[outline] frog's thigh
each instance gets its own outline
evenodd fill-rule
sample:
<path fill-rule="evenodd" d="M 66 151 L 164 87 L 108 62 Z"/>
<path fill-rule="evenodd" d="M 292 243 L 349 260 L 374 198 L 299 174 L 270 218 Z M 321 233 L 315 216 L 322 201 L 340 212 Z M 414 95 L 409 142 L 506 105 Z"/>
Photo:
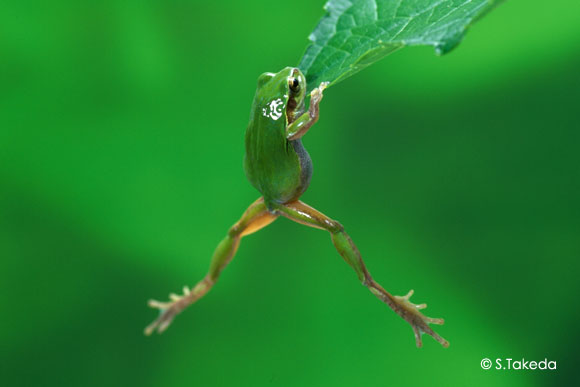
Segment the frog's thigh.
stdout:
<path fill-rule="evenodd" d="M 268 210 L 263 198 L 260 198 L 251 205 L 247 209 L 242 216 L 239 221 L 230 228 L 226 236 L 217 247 L 212 258 L 208 275 L 212 282 L 216 281 L 224 267 L 231 261 L 236 252 L 242 237 L 253 233 L 270 224 L 276 219 L 278 215 L 273 214 Z"/>
<path fill-rule="evenodd" d="M 271 213 L 266 209 L 264 209 L 258 214 L 251 218 L 251 219 L 246 225 L 244 229 L 240 232 L 240 237 L 246 236 L 258 231 L 273 222 L 278 216 Z"/>
<path fill-rule="evenodd" d="M 321 213 L 315 209 L 300 201 L 296 201 L 288 203 L 277 205 L 276 209 L 279 214 L 294 221 L 308 226 L 325 230 L 330 232 L 332 241 L 338 252 L 342 257 L 355 271 L 360 281 L 367 284 L 371 279 L 360 254 L 356 246 L 339 222 L 332 219 Z"/>

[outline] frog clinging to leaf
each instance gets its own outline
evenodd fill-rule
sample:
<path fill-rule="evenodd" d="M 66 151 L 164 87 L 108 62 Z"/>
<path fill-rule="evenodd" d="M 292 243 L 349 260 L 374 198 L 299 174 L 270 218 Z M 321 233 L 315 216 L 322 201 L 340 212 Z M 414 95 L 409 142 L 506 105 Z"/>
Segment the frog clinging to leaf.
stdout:
<path fill-rule="evenodd" d="M 428 318 L 419 311 L 425 308 L 425 304 L 416 305 L 410 302 L 412 290 L 405 296 L 393 296 L 373 279 L 367 269 L 357 248 L 340 223 L 326 216 L 299 200 L 309 185 L 312 173 L 312 163 L 309 155 L 302 144 L 301 139 L 319 118 L 319 105 L 328 82 L 323 82 L 310 93 L 309 109 L 305 109 L 306 89 L 306 79 L 298 68 L 287 67 L 277 73 L 264 73 L 258 79 L 257 89 L 252 106 L 249 124 L 246 131 L 244 167 L 248 180 L 263 195 L 249 206 L 237 223 L 230 228 L 225 238 L 219 243 L 212 257 L 209 270 L 205 277 L 191 289 L 185 287 L 182 295 L 171 294 L 169 302 L 149 301 L 149 305 L 160 310 L 160 316 L 144 330 L 147 335 L 156 330 L 161 333 L 168 327 L 176 315 L 205 295 L 216 282 L 221 272 L 233 258 L 243 237 L 253 233 L 268 225 L 281 216 L 307 226 L 328 231 L 336 250 L 353 269 L 363 285 L 412 326 L 418 348 L 422 345 L 421 336 L 425 332 L 445 347 L 450 344 L 430 328 L 429 324 L 443 324 L 443 319 Z"/>

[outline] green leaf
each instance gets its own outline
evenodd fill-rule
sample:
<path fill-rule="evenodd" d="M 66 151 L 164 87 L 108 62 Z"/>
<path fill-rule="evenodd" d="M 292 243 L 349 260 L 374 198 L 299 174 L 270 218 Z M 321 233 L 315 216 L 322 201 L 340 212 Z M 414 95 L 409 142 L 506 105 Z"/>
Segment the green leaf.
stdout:
<path fill-rule="evenodd" d="M 324 81 L 334 84 L 350 76 L 396 50 L 405 46 L 420 45 L 434 45 L 437 54 L 441 55 L 447 53 L 459 43 L 469 25 L 503 0 L 329 0 L 324 7 L 326 12 L 310 36 L 311 44 L 307 47 L 299 66 L 306 76 L 310 91 Z"/>

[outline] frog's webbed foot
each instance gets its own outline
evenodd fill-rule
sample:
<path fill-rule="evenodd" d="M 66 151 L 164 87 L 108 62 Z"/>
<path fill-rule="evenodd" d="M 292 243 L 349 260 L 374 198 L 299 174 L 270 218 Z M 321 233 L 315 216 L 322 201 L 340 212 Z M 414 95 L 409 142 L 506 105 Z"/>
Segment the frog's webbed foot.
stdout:
<path fill-rule="evenodd" d="M 159 317 L 146 327 L 144 331 L 145 335 L 149 335 L 156 331 L 160 333 L 164 332 L 169 326 L 175 317 L 190 304 L 199 298 L 202 295 L 197 295 L 186 286 L 183 287 L 183 295 L 179 295 L 172 293 L 169 295 L 170 301 L 166 302 L 162 302 L 155 300 L 149 300 L 148 305 L 152 308 L 159 309 L 160 313 Z"/>
<path fill-rule="evenodd" d="M 410 302 L 410 298 L 413 294 L 414 290 L 410 290 L 406 296 L 392 296 L 395 304 L 393 308 L 398 314 L 410 324 L 414 332 L 417 348 L 422 346 L 421 334 L 426 333 L 431 336 L 436 340 L 444 347 L 449 347 L 449 342 L 435 332 L 428 326 L 431 324 L 442 325 L 445 321 L 440 318 L 432 318 L 424 316 L 419 310 L 424 309 L 428 306 L 425 304 L 414 304 Z"/>

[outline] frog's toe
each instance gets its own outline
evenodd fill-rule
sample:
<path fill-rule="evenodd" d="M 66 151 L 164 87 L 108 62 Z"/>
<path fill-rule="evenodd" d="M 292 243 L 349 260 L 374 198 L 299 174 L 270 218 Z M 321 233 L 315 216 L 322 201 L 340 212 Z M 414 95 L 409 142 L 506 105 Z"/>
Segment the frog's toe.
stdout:
<path fill-rule="evenodd" d="M 161 333 L 166 330 L 171 323 L 173 319 L 178 313 L 175 307 L 174 303 L 164 303 L 153 300 L 149 300 L 149 306 L 160 310 L 160 314 L 158 318 L 154 320 L 151 324 L 146 327 L 144 331 L 145 335 L 151 335 L 155 331 Z"/>
<path fill-rule="evenodd" d="M 425 304 L 414 304 L 410 301 L 410 297 L 414 294 L 412 289 L 406 296 L 394 296 L 397 303 L 401 308 L 401 313 L 399 313 L 411 326 L 413 330 L 417 347 L 422 347 L 422 341 L 421 337 L 424 332 L 431 336 L 440 343 L 444 347 L 449 347 L 449 342 L 443 338 L 430 328 L 429 324 L 443 325 L 444 320 L 440 318 L 431 318 L 423 315 L 420 311 L 428 306 Z"/>
<path fill-rule="evenodd" d="M 161 333 L 167 329 L 176 315 L 181 311 L 179 304 L 185 297 L 189 296 L 191 292 L 189 288 L 186 285 L 183 289 L 183 295 L 178 295 L 172 292 L 169 296 L 171 301 L 167 302 L 162 302 L 155 300 L 148 300 L 148 306 L 155 309 L 159 309 L 160 313 L 159 317 L 146 327 L 144 331 L 145 335 L 150 335 L 155 331 Z"/>

